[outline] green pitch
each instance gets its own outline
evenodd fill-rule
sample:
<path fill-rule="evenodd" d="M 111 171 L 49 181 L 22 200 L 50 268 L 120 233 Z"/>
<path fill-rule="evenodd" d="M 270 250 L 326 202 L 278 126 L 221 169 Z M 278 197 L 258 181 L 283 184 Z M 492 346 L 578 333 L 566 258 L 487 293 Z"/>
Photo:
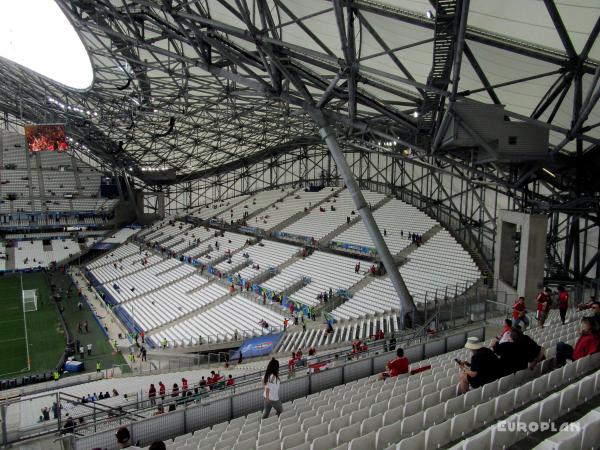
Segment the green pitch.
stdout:
<path fill-rule="evenodd" d="M 22 275 L 22 287 L 20 274 L 0 277 L 0 377 L 15 377 L 28 372 L 41 372 L 53 369 L 64 351 L 65 343 L 65 336 L 53 302 L 50 298 L 50 288 L 42 273 L 30 273 Z M 23 314 L 22 289 L 37 289 L 37 310 Z"/>

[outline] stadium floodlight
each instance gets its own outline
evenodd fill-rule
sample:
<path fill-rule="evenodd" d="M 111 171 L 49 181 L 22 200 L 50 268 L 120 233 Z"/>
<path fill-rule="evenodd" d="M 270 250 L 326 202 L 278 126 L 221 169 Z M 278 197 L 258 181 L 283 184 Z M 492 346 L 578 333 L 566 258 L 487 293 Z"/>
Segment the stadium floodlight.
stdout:
<path fill-rule="evenodd" d="M 79 36 L 56 2 L 52 0 L 20 0 L 14 1 L 2 2 L 2 14 L 0 14 L 0 56 L 12 61 L 64 85 L 71 88 L 80 89 L 88 89 L 93 81 L 93 70 L 89 56 Z"/>

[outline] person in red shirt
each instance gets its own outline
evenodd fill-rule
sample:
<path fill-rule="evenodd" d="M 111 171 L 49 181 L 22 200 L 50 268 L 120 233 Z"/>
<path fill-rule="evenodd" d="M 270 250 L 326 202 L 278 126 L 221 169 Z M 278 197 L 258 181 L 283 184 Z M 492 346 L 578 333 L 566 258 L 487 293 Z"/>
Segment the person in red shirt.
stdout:
<path fill-rule="evenodd" d="M 567 311 L 569 302 L 569 295 L 564 286 L 558 286 L 559 296 L 558 300 L 559 306 L 559 310 L 561 321 L 563 325 L 565 324 L 566 316 Z"/>
<path fill-rule="evenodd" d="M 156 403 L 155 396 L 156 398 L 156 389 L 154 385 L 155 384 L 150 384 L 150 386 L 148 394 L 149 400 L 150 398 L 151 405 L 155 405 Z"/>
<path fill-rule="evenodd" d="M 294 372 L 296 364 L 296 355 L 293 351 L 292 353 L 292 357 L 288 360 L 288 371 L 290 374 Z"/>
<path fill-rule="evenodd" d="M 580 329 L 580 336 L 575 344 L 575 348 L 563 342 L 559 342 L 556 347 L 556 361 L 559 366 L 563 366 L 567 360 L 575 361 L 579 359 L 598 352 L 600 349 L 600 336 L 597 330 L 593 330 L 592 321 L 587 317 L 581 318 Z"/>
<path fill-rule="evenodd" d="M 516 326 L 520 326 L 523 332 L 529 325 L 529 320 L 527 317 L 526 313 L 525 298 L 521 295 L 514 304 L 513 307 L 513 313 L 512 313 L 514 325 Z"/>
<path fill-rule="evenodd" d="M 234 379 L 230 373 L 226 382 L 227 387 L 228 386 L 233 386 L 235 383 Z"/>
<path fill-rule="evenodd" d="M 182 384 L 182 389 L 184 393 L 185 394 L 188 390 L 189 386 L 188 384 L 188 380 L 186 378 L 182 378 L 181 380 Z"/>
<path fill-rule="evenodd" d="M 164 400 L 165 392 L 166 392 L 166 388 L 162 381 L 160 381 L 159 384 L 159 395 L 160 395 L 162 400 Z"/>
<path fill-rule="evenodd" d="M 540 291 L 537 295 L 536 299 L 537 303 L 537 320 L 539 321 L 539 325 L 543 328 L 549 312 L 550 308 L 550 301 L 551 303 L 550 295 L 551 291 L 548 287 L 544 290 Z"/>
<path fill-rule="evenodd" d="M 386 371 L 380 374 L 379 380 L 383 380 L 389 377 L 395 377 L 401 374 L 409 373 L 409 362 L 408 358 L 404 357 L 404 352 L 402 348 L 398 348 L 396 352 L 397 357 L 389 361 L 386 365 Z"/>

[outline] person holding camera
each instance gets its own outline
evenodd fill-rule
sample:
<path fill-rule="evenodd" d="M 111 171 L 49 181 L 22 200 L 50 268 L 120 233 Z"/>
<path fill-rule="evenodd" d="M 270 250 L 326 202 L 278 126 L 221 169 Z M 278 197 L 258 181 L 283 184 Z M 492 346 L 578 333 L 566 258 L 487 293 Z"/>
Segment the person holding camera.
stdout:
<path fill-rule="evenodd" d="M 461 371 L 459 374 L 459 388 L 462 394 L 467 393 L 470 387 L 475 389 L 495 380 L 500 376 L 502 372 L 499 361 L 493 351 L 485 346 L 477 337 L 469 337 L 464 347 L 471 351 L 471 361 L 469 362 L 456 359 L 457 364 L 459 364 Z"/>

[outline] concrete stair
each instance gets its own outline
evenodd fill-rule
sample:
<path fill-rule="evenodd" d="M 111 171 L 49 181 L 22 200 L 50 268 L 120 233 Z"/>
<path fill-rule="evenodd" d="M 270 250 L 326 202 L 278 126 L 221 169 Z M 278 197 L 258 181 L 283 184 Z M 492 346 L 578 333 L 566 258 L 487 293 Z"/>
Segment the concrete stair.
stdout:
<path fill-rule="evenodd" d="M 34 156 L 37 170 L 38 182 L 39 195 L 41 200 L 41 206 L 42 212 L 47 212 L 46 200 L 47 200 L 46 196 L 46 192 L 44 182 L 41 161 L 41 159 L 38 153 L 35 153 Z M 31 159 L 27 158 L 29 174 L 30 174 L 30 186 L 31 184 L 31 168 L 30 163 Z"/>
<path fill-rule="evenodd" d="M 82 186 L 79 174 L 79 171 L 74 157 L 71 157 L 71 163 L 76 184 L 77 191 L 81 193 L 83 192 Z"/>
<path fill-rule="evenodd" d="M 399 266 L 404 264 L 408 260 L 408 256 L 413 252 L 419 248 L 415 243 L 411 243 L 411 244 L 398 253 L 399 254 L 394 255 L 394 259 Z M 422 246 L 432 237 L 441 230 L 443 229 L 441 225 L 436 224 L 430 229 L 422 235 Z"/>

